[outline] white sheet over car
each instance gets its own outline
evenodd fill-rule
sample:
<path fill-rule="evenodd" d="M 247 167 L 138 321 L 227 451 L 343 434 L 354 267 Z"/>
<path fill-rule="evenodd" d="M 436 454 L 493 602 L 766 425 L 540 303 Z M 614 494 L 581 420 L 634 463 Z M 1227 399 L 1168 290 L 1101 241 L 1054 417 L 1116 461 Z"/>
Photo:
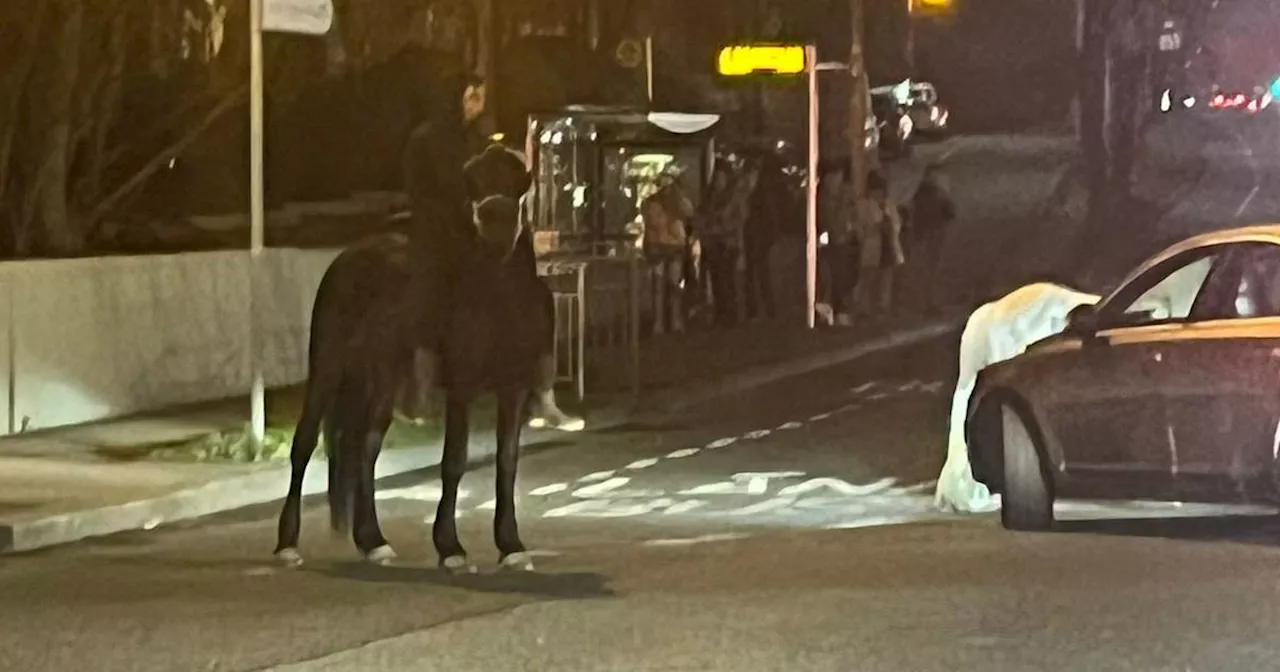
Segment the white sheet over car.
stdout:
<path fill-rule="evenodd" d="M 969 462 L 964 426 L 969 403 L 979 371 L 992 364 L 1009 359 L 1021 353 L 1031 344 L 1063 331 L 1068 313 L 1082 304 L 1096 304 L 1102 297 L 1051 283 L 1034 283 L 1020 288 L 975 310 L 967 321 L 961 337 L 957 386 L 954 391 L 949 423 L 947 456 L 936 487 L 935 503 L 940 509 L 962 512 L 990 511 L 998 505 L 987 487 L 974 479 Z"/>

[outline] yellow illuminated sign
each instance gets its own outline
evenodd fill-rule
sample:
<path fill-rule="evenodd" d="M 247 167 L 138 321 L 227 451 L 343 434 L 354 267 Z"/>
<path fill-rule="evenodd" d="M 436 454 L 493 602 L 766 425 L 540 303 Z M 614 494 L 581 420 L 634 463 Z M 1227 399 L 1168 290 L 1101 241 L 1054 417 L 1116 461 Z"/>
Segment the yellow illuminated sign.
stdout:
<path fill-rule="evenodd" d="M 794 75 L 805 73 L 805 50 L 804 46 L 780 45 L 742 45 L 725 47 L 719 53 L 717 67 L 718 73 L 723 76 L 742 76 L 756 74 Z"/>
<path fill-rule="evenodd" d="M 912 13 L 948 13 L 954 9 L 954 0 L 908 0 L 909 4 L 909 11 Z"/>

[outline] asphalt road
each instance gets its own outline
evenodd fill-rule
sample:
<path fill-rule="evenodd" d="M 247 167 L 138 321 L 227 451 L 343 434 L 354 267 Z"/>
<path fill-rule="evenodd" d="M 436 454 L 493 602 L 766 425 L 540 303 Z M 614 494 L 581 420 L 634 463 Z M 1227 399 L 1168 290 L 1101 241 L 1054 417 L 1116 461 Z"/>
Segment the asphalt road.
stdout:
<path fill-rule="evenodd" d="M 1280 647 L 1276 642 L 1280 529 L 1268 519 L 1221 518 L 1219 508 L 1063 502 L 1060 516 L 1080 519 L 1051 534 L 1007 534 L 991 516 L 947 517 L 932 510 L 930 483 L 941 463 L 954 337 L 784 382 L 660 419 L 529 449 L 520 465 L 519 506 L 524 540 L 536 552 L 536 573 L 498 573 L 490 533 L 493 470 L 479 468 L 465 478 L 461 535 L 481 573 L 455 578 L 437 571 L 425 519 L 432 515 L 436 490 L 430 474 L 381 484 L 381 512 L 401 562 L 385 569 L 360 563 L 348 541 L 329 538 L 318 502 L 306 514 L 303 543 L 307 564 L 291 571 L 272 562 L 275 511 L 270 509 L 12 557 L 0 563 L 0 670 L 252 670 L 278 665 L 280 670 L 1224 670 L 1272 669 Z"/>

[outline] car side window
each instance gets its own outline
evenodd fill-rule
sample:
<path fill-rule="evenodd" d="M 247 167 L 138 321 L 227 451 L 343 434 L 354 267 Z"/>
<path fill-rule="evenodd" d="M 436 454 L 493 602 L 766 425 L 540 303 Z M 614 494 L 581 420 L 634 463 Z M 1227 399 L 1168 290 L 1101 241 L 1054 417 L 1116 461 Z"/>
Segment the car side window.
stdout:
<path fill-rule="evenodd" d="M 1133 327 L 1188 320 L 1207 281 L 1223 255 L 1221 250 L 1208 249 L 1195 251 L 1160 264 L 1117 293 L 1113 303 L 1118 310 L 1105 310 L 1104 321 L 1118 327 Z"/>
<path fill-rule="evenodd" d="M 1280 317 L 1280 246 L 1268 244 L 1258 244 L 1251 247 L 1241 255 L 1238 263 L 1240 270 L 1230 317 L 1242 319 L 1264 317 Z"/>

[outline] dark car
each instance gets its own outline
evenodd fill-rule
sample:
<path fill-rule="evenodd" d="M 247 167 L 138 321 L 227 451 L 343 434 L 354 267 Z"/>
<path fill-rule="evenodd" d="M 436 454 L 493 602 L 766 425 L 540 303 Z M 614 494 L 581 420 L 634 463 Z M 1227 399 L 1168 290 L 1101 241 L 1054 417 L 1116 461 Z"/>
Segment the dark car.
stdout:
<path fill-rule="evenodd" d="M 1052 524 L 1054 498 L 1078 497 L 1220 502 L 1277 502 L 1280 446 L 1280 224 L 1206 234 L 1178 244 L 1147 261 L 1096 306 L 1084 305 L 1072 312 L 1064 332 L 1031 345 L 1023 354 L 981 371 L 970 403 L 966 430 L 974 476 L 1003 497 L 1002 516 L 1005 528 L 1027 530 L 1046 529 Z"/>

